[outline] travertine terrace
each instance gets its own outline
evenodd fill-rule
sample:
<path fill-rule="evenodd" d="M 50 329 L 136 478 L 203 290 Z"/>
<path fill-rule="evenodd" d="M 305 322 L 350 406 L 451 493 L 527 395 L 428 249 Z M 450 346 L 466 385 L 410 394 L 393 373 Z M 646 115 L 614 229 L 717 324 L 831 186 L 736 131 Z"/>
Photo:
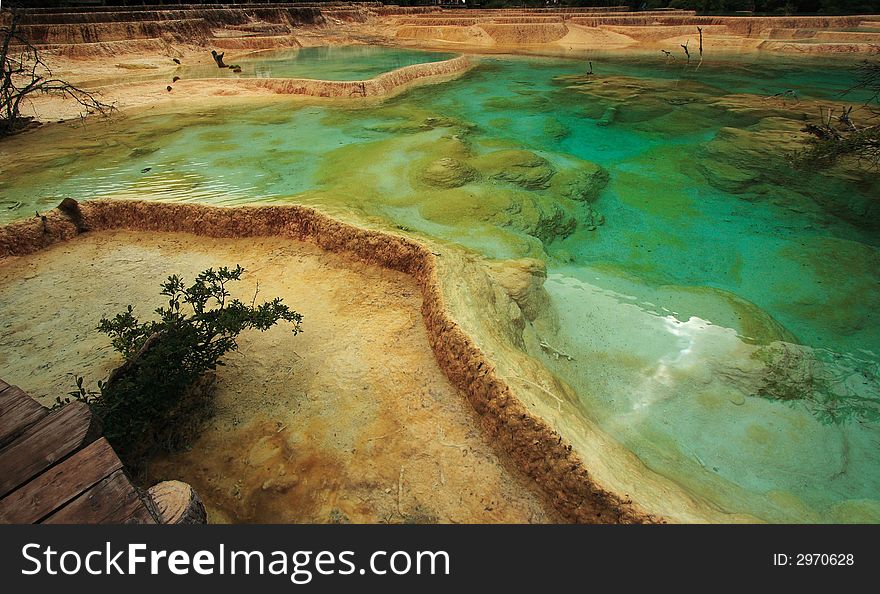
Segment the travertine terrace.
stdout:
<path fill-rule="evenodd" d="M 376 4 L 297 3 L 293 4 L 242 4 L 232 7 L 214 7 L 207 5 L 149 6 L 84 9 L 74 12 L 57 9 L 32 10 L 23 15 L 22 30 L 34 43 L 63 55 L 80 57 L 182 52 L 197 46 L 233 52 L 341 42 L 398 43 L 504 48 L 543 45 L 561 48 L 594 49 L 676 47 L 682 39 L 695 37 L 697 25 L 702 28 L 706 43 L 717 49 L 799 52 L 876 52 L 880 34 L 869 30 L 880 25 L 880 16 L 783 17 L 709 17 L 682 10 L 630 12 L 626 7 L 608 8 L 461 10 L 426 7 L 399 7 Z"/>
<path fill-rule="evenodd" d="M 709 17 L 682 10 L 632 11 L 628 7 L 482 10 L 336 3 L 190 5 L 28 10 L 18 24 L 59 76 L 98 93 L 125 114 L 100 129 L 70 121 L 8 139 L 6 146 L 42 201 L 46 176 L 126 163 L 112 174 L 133 181 L 82 203 L 79 223 L 46 202 L 31 205 L 21 187 L 13 223 L 0 228 L 0 260 L 10 281 L 25 282 L 60 259 L 102 258 L 112 264 L 114 250 L 154 254 L 136 273 L 154 265 L 157 251 L 187 253 L 193 262 L 240 253 L 257 269 L 262 257 L 279 278 L 288 256 L 307 264 L 313 281 L 335 299 L 345 292 L 345 282 L 370 285 L 369 299 L 411 323 L 400 337 L 383 327 L 382 346 L 401 340 L 423 374 L 408 378 L 402 356 L 395 362 L 402 388 L 382 402 L 392 412 L 370 409 L 370 425 L 332 424 L 334 390 L 346 390 L 344 374 L 330 383 L 303 382 L 323 395 L 305 403 L 314 442 L 299 477 L 314 485 L 351 461 L 324 465 L 334 430 L 353 440 L 360 455 L 384 448 L 386 467 L 349 488 L 382 508 L 340 504 L 348 518 L 372 523 L 389 514 L 405 521 L 747 522 L 765 518 L 737 504 L 725 506 L 652 465 L 583 412 L 584 395 L 615 402 L 603 373 L 577 375 L 596 366 L 594 346 L 574 339 L 640 335 L 639 322 L 619 301 L 566 273 L 600 246 L 597 236 L 624 238 L 604 247 L 643 266 L 624 282 L 653 271 L 654 261 L 683 253 L 696 231 L 657 257 L 678 227 L 689 233 L 714 215 L 699 212 L 708 197 L 725 205 L 725 225 L 756 202 L 808 219 L 798 230 L 819 228 L 834 216 L 824 194 L 868 195 L 873 182 L 850 170 L 812 188 L 805 175 L 780 190 L 781 152 L 799 149 L 804 113 L 845 107 L 829 90 L 846 77 L 827 81 L 818 67 L 793 83 L 768 67 L 757 85 L 744 55 L 859 60 L 880 52 L 880 16 Z M 747 259 L 777 244 L 740 253 L 731 241 L 730 258 L 661 287 L 651 299 L 679 299 L 696 311 L 690 321 L 658 316 L 672 328 L 661 336 L 694 331 L 710 346 L 731 345 L 678 372 L 685 382 L 750 381 L 766 372 L 749 340 L 786 344 L 798 342 L 772 315 L 734 290 L 699 275 L 729 274 L 740 283 Z M 155 479 L 173 479 L 176 465 L 190 469 L 197 488 L 217 490 L 214 508 L 224 520 L 273 521 L 275 493 L 303 493 L 276 468 L 292 443 L 305 449 L 291 413 L 250 415 L 240 429 L 231 404 L 222 430 L 207 434 L 203 447 L 213 451 L 247 438 L 248 455 L 203 461 L 196 452 L 156 461 Z M 387 46 L 400 53 L 433 49 L 438 60 L 402 66 L 357 80 L 219 75 L 209 51 L 224 52 L 229 65 L 260 52 L 321 46 Z M 800 515 L 771 516 L 771 521 L 848 519 L 880 510 L 871 497 L 845 500 L 828 515 L 816 515 L 785 489 L 766 489 L 768 505 Z M 278 181 L 263 194 L 225 194 L 214 204 L 240 204 L 232 208 L 160 201 L 196 201 L 208 177 Z M 467 485 L 487 469 L 492 480 L 459 511 L 450 495 L 428 514 L 414 503 L 428 500 L 437 484 Z M 82 109 L 76 102 L 42 95 L 23 108 L 44 123 L 74 119 Z M 432 420 L 405 392 L 418 390 L 420 377 L 444 406 L 438 437 L 415 434 Z M 706 463 L 696 449 L 681 456 L 724 495 L 743 473 Z M 302 496 L 303 514 L 285 521 L 322 521 L 338 510 L 335 490 L 321 483 L 322 500 Z M 625 70 L 595 75 L 582 58 L 606 52 L 630 61 Z M 386 353 L 384 347 L 344 362 L 373 381 Z M 438 468 L 403 476 L 416 436 Z M 727 383 L 705 399 L 689 399 L 707 409 L 744 406 L 745 396 L 727 397 Z M 646 368 L 626 344 L 607 358 L 634 378 Z M 195 164 L 163 154 L 192 129 L 188 145 L 209 154 Z M 566 336 L 564 315 L 585 304 L 596 307 L 578 318 L 596 323 L 578 336 Z M 697 71 L 680 47 L 699 41 L 719 64 Z M 149 195 L 152 175 L 163 175 L 193 195 Z M 480 455 L 452 475 L 441 464 L 462 446 Z M 746 438 L 772 445 L 777 433 L 761 432 L 755 417 L 741 417 Z M 606 226 L 600 192 L 631 218 Z M 869 207 L 855 199 L 838 219 L 860 225 Z M 796 272 L 816 264 L 815 278 L 835 278 L 822 259 L 803 256 Z M 854 261 L 870 262 L 873 247 L 850 241 Z M 833 323 L 861 331 L 871 324 L 842 316 Z M 673 374 L 658 374 L 669 392 L 681 399 Z M 672 369 L 680 360 L 649 353 L 650 361 Z M 266 394 L 281 382 L 265 362 Z M 872 264 L 852 276 L 871 289 Z M 64 135 L 87 137 L 79 154 Z M 432 105 L 432 91 L 458 89 Z M 39 135 L 45 146 L 25 147 L 29 134 Z M 808 89 L 802 100 L 787 89 L 797 83 Z M 185 76 L 188 67 L 205 67 L 206 76 Z M 665 61 L 661 51 L 678 51 L 680 62 Z M 356 332 L 337 339 L 347 345 L 364 337 Z M 220 404 L 235 401 L 229 382 Z M 235 473 L 251 472 L 242 491 Z M 149 246 L 152 232 L 162 236 L 162 246 Z M 693 329 L 703 312 L 713 323 Z M 278 164 L 264 172 L 249 161 Z M 559 70 L 539 73 L 543 59 Z M 816 300 L 805 297 L 794 304 L 805 308 Z M 353 413 L 352 399 L 336 410 Z M 663 148 L 669 134 L 683 140 Z M 719 338 L 705 328 L 730 330 Z M 471 408 L 455 409 L 457 396 Z"/>

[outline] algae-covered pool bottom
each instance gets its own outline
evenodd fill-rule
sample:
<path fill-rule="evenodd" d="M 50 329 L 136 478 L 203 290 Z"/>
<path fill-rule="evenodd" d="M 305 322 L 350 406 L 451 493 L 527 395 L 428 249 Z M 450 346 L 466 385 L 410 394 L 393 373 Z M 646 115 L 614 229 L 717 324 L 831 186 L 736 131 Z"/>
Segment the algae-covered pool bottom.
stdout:
<path fill-rule="evenodd" d="M 803 121 L 857 80 L 856 62 L 707 59 L 698 69 L 655 57 L 593 57 L 593 75 L 579 59 L 491 58 L 456 81 L 414 90 L 380 104 L 315 106 L 275 99 L 240 109 L 205 106 L 187 113 L 134 115 L 112 121 L 50 128 L 4 143 L 1 216 L 11 220 L 54 205 L 64 196 L 197 200 L 220 204 L 296 201 L 388 228 L 455 242 L 490 259 L 538 258 L 548 262 L 547 301 L 526 316 L 540 338 L 519 345 L 577 391 L 582 416 L 635 454 L 648 472 L 660 474 L 710 508 L 770 521 L 880 521 L 880 390 L 878 381 L 880 270 L 877 173 L 848 166 L 826 171 L 792 168 L 787 157 L 801 146 Z"/>

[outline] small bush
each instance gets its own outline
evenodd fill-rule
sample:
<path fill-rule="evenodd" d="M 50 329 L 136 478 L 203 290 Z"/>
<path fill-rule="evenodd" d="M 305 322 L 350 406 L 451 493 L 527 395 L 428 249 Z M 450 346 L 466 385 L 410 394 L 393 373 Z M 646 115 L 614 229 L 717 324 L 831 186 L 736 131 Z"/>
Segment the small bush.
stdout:
<path fill-rule="evenodd" d="M 256 306 L 256 294 L 250 306 L 232 297 L 226 285 L 240 279 L 245 269 L 237 266 L 231 270 L 225 267 L 203 271 L 188 288 L 179 276 L 171 276 L 161 286 L 161 295 L 168 297 L 168 305 L 157 309 L 158 320 L 141 323 L 135 316 L 132 305 L 111 319 L 103 318 L 97 329 L 109 336 L 114 349 L 125 357 L 125 363 L 113 372 L 106 382 L 98 382 L 98 392 L 85 390 L 82 377 L 76 378 L 78 388 L 69 394 L 74 399 L 87 402 L 103 423 L 104 433 L 122 459 L 130 468 L 137 469 L 152 455 L 160 451 L 172 451 L 188 445 L 197 434 L 203 421 L 210 413 L 211 396 L 206 374 L 223 365 L 222 357 L 238 348 L 236 337 L 245 329 L 267 330 L 282 320 L 292 323 L 294 335 L 301 331 L 302 316 L 285 305 L 279 297 Z M 71 401 L 58 398 L 59 405 Z"/>

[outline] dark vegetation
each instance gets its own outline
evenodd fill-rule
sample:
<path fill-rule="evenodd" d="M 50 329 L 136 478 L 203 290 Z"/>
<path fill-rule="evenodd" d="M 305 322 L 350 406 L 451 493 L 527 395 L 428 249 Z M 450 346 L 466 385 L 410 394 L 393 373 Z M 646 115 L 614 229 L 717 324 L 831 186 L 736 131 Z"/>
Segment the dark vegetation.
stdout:
<path fill-rule="evenodd" d="M 695 10 L 703 14 L 729 14 L 741 11 L 750 11 L 761 14 L 868 14 L 877 12 L 876 0 L 629 0 L 560 0 L 551 6 L 586 7 L 603 7 L 627 5 L 633 10 L 667 8 Z M 135 7 L 143 5 L 168 4 L 234 4 L 229 2 L 219 2 L 207 0 L 125 0 L 22 0 L 20 4 L 32 7 L 41 7 L 124 6 Z M 543 7 L 549 6 L 546 0 L 469 0 L 462 9 L 473 7 L 488 8 Z M 431 5 L 437 4 L 432 0 L 395 0 L 384 3 L 404 6 Z M 248 0 L 252 3 L 264 3 L 278 0 Z M 356 3 L 360 0 L 349 0 Z"/>
<path fill-rule="evenodd" d="M 876 169 L 880 164 L 880 60 L 866 60 L 859 65 L 860 75 L 857 84 L 846 92 L 856 89 L 866 89 L 870 94 L 869 99 L 860 105 L 852 105 L 836 112 L 831 108 L 821 111 L 819 124 L 808 123 L 803 130 L 810 135 L 806 148 L 794 155 L 794 162 L 803 167 L 827 167 L 844 158 L 854 159 L 863 167 Z M 856 115 L 860 124 L 856 125 Z"/>
<path fill-rule="evenodd" d="M 762 348 L 756 353 L 756 357 L 765 363 L 767 371 L 755 395 L 770 400 L 785 402 L 793 406 L 803 406 L 821 423 L 827 425 L 840 425 L 851 422 L 866 423 L 880 423 L 880 394 L 877 389 L 878 370 L 876 364 L 861 362 L 833 353 L 818 350 L 806 352 L 799 346 L 778 342 Z M 841 367 L 841 360 L 855 365 Z"/>
<path fill-rule="evenodd" d="M 732 14 L 745 11 L 757 14 L 780 15 L 803 14 L 826 14 L 830 15 L 851 14 L 869 14 L 878 12 L 876 0 L 629 0 L 561 0 L 548 6 L 547 0 L 468 0 L 466 7 L 480 8 L 555 7 L 604 7 L 629 6 L 632 11 L 669 8 L 689 10 L 694 10 L 701 14 Z M 429 0 L 397 0 L 386 4 L 395 4 L 403 6 L 435 4 Z"/>
<path fill-rule="evenodd" d="M 847 14 L 869 14 L 878 12 L 878 7 L 875 0 L 646 0 L 637 4 L 648 9 L 669 8 L 695 10 L 702 14 L 728 14 L 744 11 L 750 11 L 758 14 L 781 15 L 804 14 L 826 14 L 830 15 Z"/>
<path fill-rule="evenodd" d="M 157 309 L 158 320 L 141 322 L 135 317 L 132 306 L 112 318 L 103 318 L 97 329 L 110 337 L 113 348 L 124 356 L 124 363 L 104 381 L 98 382 L 98 391 L 86 390 L 82 377 L 76 377 L 76 388 L 66 399 L 59 398 L 57 405 L 64 405 L 72 399 L 88 403 L 103 424 L 105 435 L 128 467 L 136 471 L 141 468 L 150 456 L 163 451 L 175 451 L 190 444 L 211 412 L 212 371 L 224 364 L 222 358 L 228 353 L 237 349 L 237 336 L 246 329 L 267 330 L 280 321 L 291 322 L 294 335 L 301 331 L 302 315 L 293 311 L 278 298 L 255 306 L 257 294 L 249 305 L 231 297 L 228 285 L 241 279 L 244 269 L 238 267 L 209 269 L 198 275 L 194 283 L 187 287 L 179 276 L 171 276 L 161 286 L 161 295 L 168 297 L 168 305 Z"/>

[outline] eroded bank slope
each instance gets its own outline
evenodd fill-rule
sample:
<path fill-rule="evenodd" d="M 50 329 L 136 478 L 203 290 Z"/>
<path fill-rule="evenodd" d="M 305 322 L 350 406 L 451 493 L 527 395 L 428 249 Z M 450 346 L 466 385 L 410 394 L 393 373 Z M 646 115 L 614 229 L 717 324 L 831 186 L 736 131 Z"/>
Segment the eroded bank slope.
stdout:
<path fill-rule="evenodd" d="M 38 45 L 63 55 L 77 57 L 118 55 L 129 52 L 184 52 L 186 47 L 213 47 L 219 50 L 256 50 L 309 45 L 322 38 L 324 43 L 400 42 L 513 48 L 541 45 L 564 48 L 603 49 L 630 47 L 669 47 L 677 51 L 687 37 L 696 43 L 697 27 L 702 27 L 705 40 L 713 49 L 813 53 L 877 51 L 880 17 L 870 15 L 770 17 L 734 16 L 699 16 L 689 10 L 631 11 L 622 6 L 608 8 L 453 10 L 436 7 L 400 7 L 366 3 L 276 4 L 241 6 L 226 5 L 81 8 L 76 13 L 65 9 L 24 11 L 21 21 L 24 33 Z"/>

